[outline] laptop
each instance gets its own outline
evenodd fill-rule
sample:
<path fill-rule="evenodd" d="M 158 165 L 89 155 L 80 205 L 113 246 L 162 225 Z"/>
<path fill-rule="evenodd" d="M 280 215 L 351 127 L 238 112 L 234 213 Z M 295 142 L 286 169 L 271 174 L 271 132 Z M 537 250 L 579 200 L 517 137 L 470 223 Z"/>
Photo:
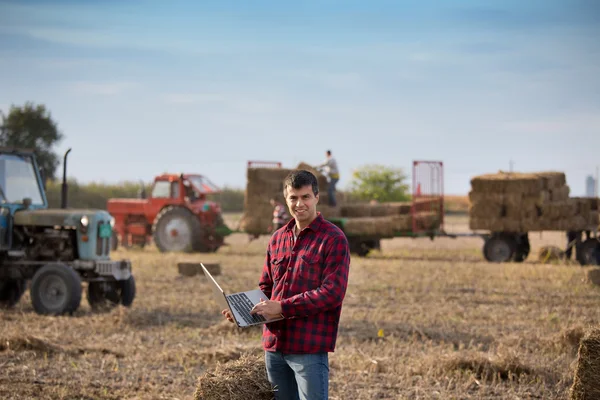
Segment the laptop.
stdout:
<path fill-rule="evenodd" d="M 251 316 L 250 312 L 254 306 L 260 302 L 260 299 L 267 299 L 267 296 L 259 289 L 231 294 L 226 294 L 219 285 L 202 263 L 200 263 L 204 273 L 208 280 L 218 303 L 224 309 L 229 309 L 236 323 L 240 327 L 248 327 L 267 323 L 281 320 L 285 318 L 276 318 L 267 320 L 262 316 L 256 314 Z"/>

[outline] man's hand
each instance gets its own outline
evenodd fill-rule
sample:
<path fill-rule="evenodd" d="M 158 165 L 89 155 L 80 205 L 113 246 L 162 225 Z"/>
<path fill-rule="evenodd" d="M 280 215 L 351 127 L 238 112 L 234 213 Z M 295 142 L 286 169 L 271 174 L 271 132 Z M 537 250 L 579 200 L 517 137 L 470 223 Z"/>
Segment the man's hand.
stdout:
<path fill-rule="evenodd" d="M 282 317 L 282 308 L 280 302 L 278 301 L 265 300 L 261 298 L 259 303 L 255 305 L 253 309 L 250 312 L 251 315 L 257 314 L 262 316 L 268 320 L 274 319 Z"/>
<path fill-rule="evenodd" d="M 229 309 L 225 309 L 221 311 L 222 315 L 224 315 L 228 321 L 233 323 L 234 321 L 233 317 L 230 312 Z"/>

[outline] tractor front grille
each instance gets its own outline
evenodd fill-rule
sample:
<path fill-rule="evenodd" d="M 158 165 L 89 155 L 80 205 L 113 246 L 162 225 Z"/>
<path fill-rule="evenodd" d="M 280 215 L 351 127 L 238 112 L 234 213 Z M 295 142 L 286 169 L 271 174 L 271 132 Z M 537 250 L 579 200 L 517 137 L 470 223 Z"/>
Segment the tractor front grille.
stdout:
<path fill-rule="evenodd" d="M 103 238 L 100 236 L 100 232 L 103 225 L 108 223 L 110 222 L 102 221 L 98 221 L 96 247 L 96 255 L 101 256 L 105 256 L 109 254 L 110 248 L 110 238 Z"/>

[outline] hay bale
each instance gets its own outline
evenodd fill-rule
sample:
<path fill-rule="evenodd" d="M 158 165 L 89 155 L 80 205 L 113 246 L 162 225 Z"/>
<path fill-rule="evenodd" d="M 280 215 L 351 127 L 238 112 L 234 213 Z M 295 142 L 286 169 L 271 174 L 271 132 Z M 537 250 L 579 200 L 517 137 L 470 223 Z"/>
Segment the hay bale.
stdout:
<path fill-rule="evenodd" d="M 505 213 L 505 209 L 502 204 L 494 203 L 478 203 L 469 206 L 468 212 L 471 217 L 480 219 L 501 218 Z"/>
<path fill-rule="evenodd" d="M 270 400 L 275 399 L 274 392 L 267 378 L 264 360 L 264 356 L 260 356 L 247 354 L 242 354 L 238 360 L 217 364 L 213 371 L 208 371 L 198 378 L 197 385 L 194 395 L 194 400 L 246 400 L 250 399 L 263 400 Z"/>
<path fill-rule="evenodd" d="M 600 328 L 594 328 L 587 333 L 580 342 L 576 366 L 573 383 L 570 390 L 570 400 L 583 400 L 600 399 Z"/>
<path fill-rule="evenodd" d="M 391 219 L 394 232 L 401 232 L 412 231 L 413 226 L 412 225 L 412 217 L 409 213 L 408 215 L 397 215 L 390 217 Z"/>
<path fill-rule="evenodd" d="M 517 172 L 500 172 L 493 174 L 485 174 L 471 178 L 471 186 L 474 192 L 489 193 L 518 193 L 536 196 L 545 191 L 552 191 L 557 193 L 557 196 L 564 195 L 566 188 L 566 178 L 564 173 L 551 171 L 547 172 L 521 173 Z"/>
<path fill-rule="evenodd" d="M 541 178 L 542 182 L 543 189 L 549 189 L 558 188 L 562 186 L 566 185 L 566 177 L 565 173 L 561 172 L 553 171 L 546 171 L 542 172 L 535 173 Z"/>
<path fill-rule="evenodd" d="M 506 190 L 506 180 L 504 175 L 496 174 L 485 174 L 473 177 L 470 182 L 473 192 L 492 193 L 504 193 Z"/>
<path fill-rule="evenodd" d="M 350 235 L 392 237 L 394 234 L 394 230 L 395 226 L 393 217 L 356 217 L 352 218 L 347 218 L 344 228 L 344 232 Z"/>
<path fill-rule="evenodd" d="M 596 285 L 600 285 L 600 268 L 593 268 L 589 270 L 588 270 L 586 274 L 586 278 L 588 282 Z"/>
<path fill-rule="evenodd" d="M 544 246 L 539 249 L 538 255 L 538 259 L 542 264 L 561 262 L 565 259 L 565 255 L 564 251 L 556 246 Z"/>
<path fill-rule="evenodd" d="M 414 216 L 416 228 L 420 230 L 434 230 L 440 227 L 441 223 L 441 220 L 439 212 L 429 211 L 423 211 L 421 212 L 417 212 Z"/>
<path fill-rule="evenodd" d="M 587 225 L 591 227 L 595 227 L 594 226 L 598 227 L 600 224 L 600 213 L 597 211 L 590 211 L 590 212 L 587 219 Z"/>
<path fill-rule="evenodd" d="M 326 204 L 321 204 L 320 201 L 317 207 L 317 211 L 321 212 L 324 218 L 328 219 L 329 218 L 337 218 L 341 216 L 341 211 L 340 207 L 333 207 L 329 206 Z"/>
<path fill-rule="evenodd" d="M 181 275 L 190 277 L 201 274 L 203 275 L 202 267 L 200 263 L 186 262 L 177 262 L 178 271 Z M 204 263 L 204 265 L 211 275 L 216 276 L 221 274 L 221 267 L 219 263 Z"/>
<path fill-rule="evenodd" d="M 502 231 L 504 228 L 503 219 L 498 217 L 494 218 L 495 217 L 485 217 L 481 218 L 475 217 L 471 217 L 469 220 L 469 229 L 474 230 L 479 230 Z"/>
<path fill-rule="evenodd" d="M 558 187 L 553 189 L 549 189 L 550 201 L 554 202 L 557 201 L 565 201 L 569 199 L 570 189 L 568 186 L 564 185 L 565 186 Z"/>
<path fill-rule="evenodd" d="M 354 204 L 346 204 L 341 207 L 341 217 L 349 217 L 351 218 L 356 217 L 371 217 L 371 210 L 373 206 L 367 203 L 358 203 Z"/>
<path fill-rule="evenodd" d="M 478 192 L 473 190 L 468 193 L 469 203 L 472 205 L 492 203 L 500 204 L 504 204 L 504 193 L 482 192 Z"/>

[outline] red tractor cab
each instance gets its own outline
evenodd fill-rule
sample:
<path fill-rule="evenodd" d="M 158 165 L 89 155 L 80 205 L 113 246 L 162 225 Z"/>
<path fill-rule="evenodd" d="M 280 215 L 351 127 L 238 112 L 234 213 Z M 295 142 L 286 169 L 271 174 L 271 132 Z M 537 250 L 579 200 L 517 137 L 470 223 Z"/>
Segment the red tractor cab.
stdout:
<path fill-rule="evenodd" d="M 231 232 L 224 223 L 220 206 L 217 202 L 207 199 L 213 195 L 220 193 L 220 189 L 205 176 L 198 174 L 163 174 L 155 178 L 149 197 L 145 192 L 143 185 L 138 199 L 122 198 L 108 199 L 107 210 L 115 219 L 113 249 L 117 248 L 119 243 L 124 247 L 135 245 L 144 246 L 151 237 L 161 252 L 215 252 L 224 242 L 224 238 Z"/>

